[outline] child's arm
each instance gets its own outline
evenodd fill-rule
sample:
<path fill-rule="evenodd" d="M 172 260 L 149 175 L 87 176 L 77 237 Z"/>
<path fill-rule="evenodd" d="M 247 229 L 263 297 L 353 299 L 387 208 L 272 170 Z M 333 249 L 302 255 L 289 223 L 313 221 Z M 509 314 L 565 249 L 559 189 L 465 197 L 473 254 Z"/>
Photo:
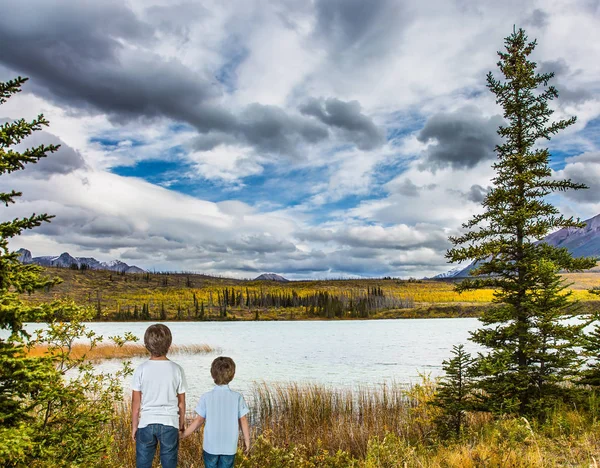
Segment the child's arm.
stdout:
<path fill-rule="evenodd" d="M 179 430 L 180 432 L 184 431 L 185 427 L 185 414 L 186 410 L 185 397 L 185 393 L 182 393 L 177 395 L 178 402 L 179 420 Z"/>
<path fill-rule="evenodd" d="M 250 449 L 250 438 L 249 427 L 248 422 L 246 416 L 242 416 L 244 417 L 239 418 L 239 423 L 241 427 L 242 433 L 244 438 L 245 446 L 245 452 L 248 452 Z"/>
<path fill-rule="evenodd" d="M 182 435 L 181 438 L 185 438 L 192 434 L 194 432 L 204 423 L 205 419 L 204 417 L 197 415 L 191 423 L 185 430 Z"/>
<path fill-rule="evenodd" d="M 139 416 L 141 401 L 141 391 L 135 391 L 135 389 L 132 393 L 132 438 L 135 442 L 138 428 L 139 420 Z"/>

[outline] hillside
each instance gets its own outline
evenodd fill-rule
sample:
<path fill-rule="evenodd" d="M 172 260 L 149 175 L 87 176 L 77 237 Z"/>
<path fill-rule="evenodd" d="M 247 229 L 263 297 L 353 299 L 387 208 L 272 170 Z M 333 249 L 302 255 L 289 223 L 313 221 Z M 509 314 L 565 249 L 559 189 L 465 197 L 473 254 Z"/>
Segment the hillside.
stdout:
<path fill-rule="evenodd" d="M 78 304 L 95 308 L 98 320 L 128 320 L 141 318 L 144 311 L 147 319 L 211 320 L 216 319 L 298 319 L 436 317 L 476 315 L 482 307 L 489 307 L 494 292 L 490 290 L 469 291 L 459 295 L 454 290 L 454 280 L 407 280 L 385 279 L 307 281 L 295 281 L 285 282 L 228 279 L 196 274 L 125 274 L 99 270 L 83 270 L 46 268 L 47 275 L 62 277 L 63 282 L 51 290 L 23 297 L 28 301 L 35 303 L 56 299 L 74 299 Z M 577 298 L 586 301 L 600 300 L 600 296 L 591 295 L 586 290 L 600 285 L 600 274 L 594 273 L 567 274 Z"/>
<path fill-rule="evenodd" d="M 567 248 L 575 257 L 600 257 L 600 214 L 585 221 L 586 225 L 584 228 L 580 229 L 565 228 L 551 234 L 544 239 L 544 242 L 554 246 Z"/>
<path fill-rule="evenodd" d="M 289 280 L 277 274 L 273 273 L 264 273 L 255 278 L 255 281 L 261 281 L 259 280 L 282 282 L 282 283 L 289 282 Z"/>

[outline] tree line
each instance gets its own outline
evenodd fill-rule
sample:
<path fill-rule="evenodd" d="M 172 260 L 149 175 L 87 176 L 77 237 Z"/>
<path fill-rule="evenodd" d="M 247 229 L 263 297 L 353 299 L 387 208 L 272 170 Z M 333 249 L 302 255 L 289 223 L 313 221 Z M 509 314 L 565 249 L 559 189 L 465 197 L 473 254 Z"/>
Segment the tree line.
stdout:
<path fill-rule="evenodd" d="M 232 311 L 254 311 L 256 320 L 260 318 L 260 311 L 270 309 L 294 309 L 309 316 L 332 319 L 337 318 L 367 318 L 380 311 L 415 307 L 412 298 L 403 298 L 385 294 L 384 290 L 377 285 L 365 290 L 347 291 L 336 293 L 325 291 L 318 291 L 308 294 L 300 294 L 295 290 L 276 291 L 251 290 L 247 287 L 243 288 L 227 287 L 209 291 L 207 301 L 198 299 L 196 292 L 192 293 L 188 302 L 166 305 L 164 301 L 150 301 L 139 304 L 116 305 L 116 310 L 112 311 L 103 305 L 98 293 L 96 305 L 96 318 L 118 320 L 187 320 L 226 319 Z"/>

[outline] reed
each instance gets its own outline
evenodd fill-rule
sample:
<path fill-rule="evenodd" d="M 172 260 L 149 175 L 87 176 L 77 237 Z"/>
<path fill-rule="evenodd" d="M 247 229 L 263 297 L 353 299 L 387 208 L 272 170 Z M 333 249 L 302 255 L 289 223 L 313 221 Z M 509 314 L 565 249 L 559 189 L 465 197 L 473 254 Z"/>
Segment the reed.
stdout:
<path fill-rule="evenodd" d="M 541 426 L 521 418 L 509 418 L 494 420 L 487 414 L 470 414 L 468 430 L 460 440 L 445 442 L 436 437 L 432 420 L 435 409 L 427 404 L 435 389 L 435 382 L 425 379 L 421 384 L 409 387 L 394 384 L 354 389 L 334 389 L 316 384 L 257 385 L 247 397 L 251 410 L 252 450 L 249 456 L 240 456 L 236 465 L 242 468 L 331 468 L 454 467 L 458 468 L 483 466 L 498 467 L 581 467 L 598 466 L 600 447 L 600 427 L 596 417 L 587 410 L 560 407 Z M 135 467 L 135 451 L 130 432 L 130 406 L 118 405 L 115 421 L 105 428 L 114 435 L 114 444 L 105 459 L 105 467 Z M 202 432 L 181 442 L 178 466 L 182 468 L 202 468 Z"/>
<path fill-rule="evenodd" d="M 369 439 L 375 436 L 383 437 L 387 432 L 394 432 L 405 438 L 415 441 L 430 431 L 432 427 L 416 429 L 414 418 L 414 404 L 405 387 L 394 384 L 372 388 L 366 387 L 355 389 L 334 389 L 320 385 L 312 384 L 269 385 L 263 384 L 255 387 L 251 400 L 253 404 L 252 419 L 256 433 L 271 433 L 271 441 L 278 446 L 288 446 L 292 444 L 300 444 L 312 449 L 319 447 L 332 451 L 342 450 L 363 458 L 366 454 Z"/>
<path fill-rule="evenodd" d="M 75 359 L 85 358 L 90 361 L 97 361 L 111 359 L 125 359 L 139 357 L 150 356 L 143 344 L 135 343 L 127 343 L 121 346 L 116 344 L 100 343 L 93 347 L 85 343 L 75 343 L 71 349 L 70 356 Z M 168 354 L 206 354 L 218 351 L 209 345 L 205 344 L 194 344 L 192 345 L 172 345 Z M 47 355 L 53 351 L 46 345 L 38 345 L 27 350 L 30 357 L 39 357 Z"/>

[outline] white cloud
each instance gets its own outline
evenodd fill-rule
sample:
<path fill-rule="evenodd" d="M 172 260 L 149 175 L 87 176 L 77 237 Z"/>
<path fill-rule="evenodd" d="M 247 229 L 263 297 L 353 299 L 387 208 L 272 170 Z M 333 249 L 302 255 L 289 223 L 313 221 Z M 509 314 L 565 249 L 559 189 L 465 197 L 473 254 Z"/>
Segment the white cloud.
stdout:
<path fill-rule="evenodd" d="M 149 94 L 137 107 L 153 109 L 146 114 L 109 112 L 105 102 L 63 98 L 70 92 L 32 79 L 23 92 L 0 108 L 0 116 L 33 118 L 42 111 L 52 124 L 48 130 L 83 157 L 86 167 L 45 180 L 24 175 L 0 181 L 1 185 L 25 191 L 23 201 L 5 212 L 8 216 L 45 210 L 58 215 L 52 226 L 15 240 L 14 247 L 30 247 L 34 255 L 61 253 L 95 255 L 103 259 L 122 256 L 147 267 L 196 270 L 247 277 L 262 270 L 286 271 L 291 277 L 384 274 L 414 276 L 438 273 L 448 268 L 443 257 L 447 236 L 481 208 L 475 200 L 492 182 L 491 160 L 472 159 L 471 167 L 427 167 L 424 163 L 439 141 L 419 141 L 420 130 L 436 115 L 454 116 L 467 106 L 477 109 L 478 118 L 487 122 L 501 112 L 485 85 L 485 73 L 495 69 L 496 53 L 514 25 L 524 25 L 539 44 L 534 57 L 540 64 L 557 60 L 565 71 L 555 79 L 569 99 L 555 101 L 557 119 L 577 115 L 579 122 L 552 141 L 553 148 L 577 155 L 556 166 L 558 176 L 586 182 L 592 189 L 558 198 L 562 210 L 585 218 L 600 213 L 598 138 L 587 125 L 599 117 L 600 63 L 592 59 L 600 54 L 600 19 L 589 2 L 522 0 L 504 2 L 379 0 L 368 3 L 351 0 L 261 2 L 253 0 L 182 2 L 175 7 L 168 0 L 132 1 L 127 4 L 141 33 L 118 36 L 119 17 L 106 26 L 120 45 L 114 55 L 116 78 L 141 63 L 148 66 L 147 74 L 138 69 L 139 84 Z M 400 132 L 392 141 L 360 150 L 360 135 L 301 113 L 298 108 L 310 98 L 321 104 L 332 98 L 346 102 L 357 100 L 361 114 L 381 132 Z M 109 169 L 150 160 L 181 163 L 181 171 L 155 183 L 111 174 Z M 190 184 L 209 181 L 224 202 L 214 203 L 166 189 L 183 180 Z M 273 193 L 246 200 L 240 193 L 247 177 L 266 173 L 267 164 Z M 198 108 L 196 96 L 180 96 L 178 82 L 191 91 L 202 87 L 212 108 Z M 152 102 L 154 82 L 165 76 L 169 79 L 158 88 L 176 100 L 162 99 L 160 113 Z M 221 120 L 219 130 L 193 127 L 213 110 Z M 276 195 L 295 191 L 302 183 L 304 197 L 284 207 Z M 319 176 L 305 181 L 289 180 L 296 168 Z M 22 70 L 12 70 L 0 52 L 1 79 Z M 360 200 L 350 208 L 328 207 L 349 198 Z M 116 2 L 98 3 L 94 12 L 120 4 Z M 149 56 L 161 64 L 154 71 Z M 191 74 L 179 78 L 173 69 Z M 101 50 L 89 49 L 101 58 Z"/>

